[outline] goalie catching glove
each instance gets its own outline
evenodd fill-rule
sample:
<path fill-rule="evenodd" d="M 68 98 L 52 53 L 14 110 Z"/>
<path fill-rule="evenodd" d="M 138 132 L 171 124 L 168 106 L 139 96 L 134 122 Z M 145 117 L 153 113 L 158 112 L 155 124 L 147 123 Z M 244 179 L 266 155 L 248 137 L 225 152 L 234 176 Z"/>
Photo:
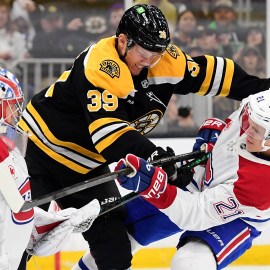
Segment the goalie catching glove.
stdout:
<path fill-rule="evenodd" d="M 196 141 L 193 147 L 193 151 L 202 150 L 204 150 L 206 153 L 211 152 L 221 132 L 226 125 L 227 124 L 223 121 L 217 118 L 210 118 L 206 120 L 205 121 L 200 128 L 198 133 L 196 137 Z"/>

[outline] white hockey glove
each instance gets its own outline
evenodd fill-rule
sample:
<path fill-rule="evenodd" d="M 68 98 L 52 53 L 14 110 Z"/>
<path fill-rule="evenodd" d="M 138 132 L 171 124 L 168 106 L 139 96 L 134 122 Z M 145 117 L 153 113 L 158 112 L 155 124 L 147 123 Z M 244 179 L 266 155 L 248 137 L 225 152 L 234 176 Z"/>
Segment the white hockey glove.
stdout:
<path fill-rule="evenodd" d="M 70 208 L 53 213 L 47 212 L 37 207 L 35 209 L 35 219 L 34 221 L 35 225 L 31 235 L 30 241 L 27 248 L 27 252 L 32 255 L 43 256 L 48 256 L 56 253 L 62 249 L 67 240 L 71 233 L 81 233 L 89 229 L 94 221 L 97 217 L 100 211 L 100 206 L 98 200 L 95 199 L 80 209 Z"/>

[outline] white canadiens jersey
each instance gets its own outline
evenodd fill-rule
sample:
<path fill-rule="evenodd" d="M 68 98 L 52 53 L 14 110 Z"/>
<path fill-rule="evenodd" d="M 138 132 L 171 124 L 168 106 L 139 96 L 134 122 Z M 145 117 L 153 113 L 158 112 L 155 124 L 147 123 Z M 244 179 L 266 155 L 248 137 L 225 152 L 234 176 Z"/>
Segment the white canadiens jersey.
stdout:
<path fill-rule="evenodd" d="M 0 191 L 0 232 L 1 230 L 0 239 L 0 269 L 6 270 L 7 269 L 17 269 L 24 251 L 27 246 L 31 233 L 33 225 L 34 210 L 33 209 L 18 213 L 12 213 L 3 196 Z M 31 200 L 31 195 L 30 186 L 28 173 L 25 161 L 16 148 L 12 150 L 4 143 L 2 138 L 0 141 L 0 160 L 1 166 L 7 166 L 10 172 L 10 181 L 15 181 L 17 187 L 24 200 Z M 3 175 L 1 177 L 1 170 L 0 173 L 0 180 Z"/>
<path fill-rule="evenodd" d="M 257 230 L 262 231 L 270 217 L 270 161 L 259 158 L 245 150 L 245 138 L 246 136 L 240 128 L 242 119 L 240 116 L 244 105 L 230 116 L 228 123 L 218 139 L 205 169 L 201 167 L 197 170 L 195 177 L 199 188 L 201 192 L 195 192 L 194 186 L 191 184 L 187 187 L 192 193 L 170 186 L 166 191 L 159 199 L 149 201 L 158 206 L 160 210 L 169 217 L 172 222 L 182 229 L 193 230 L 198 231 L 229 222 L 237 218 L 241 218 L 246 222 L 254 226 Z"/>

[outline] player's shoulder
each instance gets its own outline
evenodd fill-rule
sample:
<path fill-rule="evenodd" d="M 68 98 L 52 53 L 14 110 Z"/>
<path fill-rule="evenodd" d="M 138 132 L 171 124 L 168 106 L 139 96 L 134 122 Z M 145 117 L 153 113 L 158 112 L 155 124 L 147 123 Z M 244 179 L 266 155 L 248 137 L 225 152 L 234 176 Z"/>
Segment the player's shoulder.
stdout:
<path fill-rule="evenodd" d="M 186 67 L 187 63 L 187 55 L 177 46 L 173 44 L 169 44 L 166 50 L 164 55 L 158 64 L 149 70 L 149 77 L 167 77 L 171 78 L 176 77 L 174 78 L 184 77 Z"/>
<path fill-rule="evenodd" d="M 98 88 L 105 89 L 115 95 L 119 97 L 125 97 L 134 90 L 134 86 L 131 74 L 127 66 L 120 58 L 115 46 L 116 39 L 114 36 L 108 38 L 102 39 L 96 44 L 94 46 L 90 47 L 84 61 L 85 76 L 92 84 Z"/>

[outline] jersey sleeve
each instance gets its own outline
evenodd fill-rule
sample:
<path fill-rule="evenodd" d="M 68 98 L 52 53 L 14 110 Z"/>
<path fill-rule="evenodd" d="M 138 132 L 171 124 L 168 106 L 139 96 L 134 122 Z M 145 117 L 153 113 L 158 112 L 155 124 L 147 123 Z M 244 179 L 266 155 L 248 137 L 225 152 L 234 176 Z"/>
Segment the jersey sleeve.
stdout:
<path fill-rule="evenodd" d="M 221 184 L 213 188 L 207 189 L 202 192 L 191 193 L 188 191 L 184 191 L 173 186 L 169 185 L 164 193 L 158 198 L 147 199 L 149 202 L 158 207 L 161 212 L 168 216 L 170 220 L 180 228 L 183 229 L 198 231 L 207 229 L 211 227 L 227 223 L 237 218 L 253 218 L 258 220 L 258 222 L 263 222 L 266 218 L 261 216 L 260 210 L 252 206 L 244 205 L 240 203 L 233 191 L 234 186 L 231 182 L 230 184 Z"/>
<path fill-rule="evenodd" d="M 183 68 L 185 68 L 183 79 L 178 83 L 176 85 L 174 92 L 177 94 L 184 94 L 193 93 L 204 96 L 206 95 L 215 96 L 222 96 L 237 100 L 241 100 L 250 95 L 270 88 L 270 79 L 263 79 L 248 74 L 236 63 L 233 60 L 216 56 L 205 55 L 191 58 L 188 54 L 180 53 L 180 49 L 175 46 L 174 50 L 178 52 L 179 55 L 178 66 L 174 68 L 182 71 L 178 71 L 183 73 Z"/>

